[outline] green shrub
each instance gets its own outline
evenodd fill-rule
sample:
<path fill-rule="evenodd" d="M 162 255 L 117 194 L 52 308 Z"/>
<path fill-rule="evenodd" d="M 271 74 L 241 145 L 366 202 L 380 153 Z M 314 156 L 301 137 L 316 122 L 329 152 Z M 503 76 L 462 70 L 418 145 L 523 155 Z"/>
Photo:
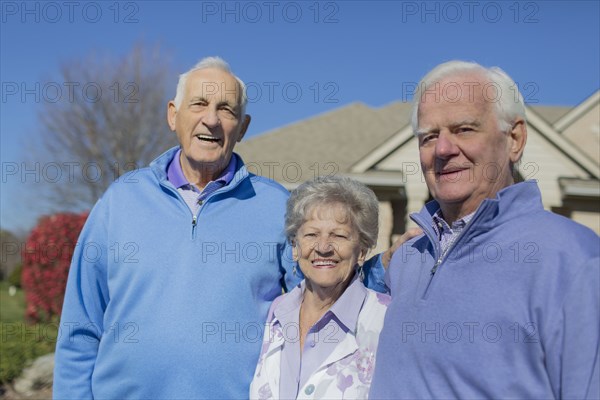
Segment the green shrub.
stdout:
<path fill-rule="evenodd" d="M 22 288 L 21 287 L 21 286 L 22 264 L 20 264 L 12 271 L 7 280 L 9 285 L 14 286 L 18 288 Z"/>
<path fill-rule="evenodd" d="M 0 385 L 10 382 L 20 375 L 23 369 L 36 358 L 54 351 L 59 324 L 53 323 L 29 325 L 24 323 L 25 306 L 24 293 L 19 290 L 15 296 L 9 296 L 8 292 L 9 282 L 0 282 Z"/>
<path fill-rule="evenodd" d="M 0 337 L 0 384 L 4 384 L 10 382 L 20 375 L 23 369 L 36 358 L 54 351 L 58 329 L 58 324 L 36 324 L 30 325 L 20 322 L 0 322 Z"/>

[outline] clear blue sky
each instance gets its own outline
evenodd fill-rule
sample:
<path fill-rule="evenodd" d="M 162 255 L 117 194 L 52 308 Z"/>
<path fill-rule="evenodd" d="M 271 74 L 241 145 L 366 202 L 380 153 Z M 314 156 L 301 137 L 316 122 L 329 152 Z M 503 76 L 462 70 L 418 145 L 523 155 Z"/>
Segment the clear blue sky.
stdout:
<path fill-rule="evenodd" d="M 474 60 L 485 65 L 498 65 L 508 72 L 524 90 L 526 101 L 546 105 L 575 105 L 600 88 L 600 1 L 458 1 L 454 2 L 280 1 L 234 2 L 210 1 L 150 1 L 42 2 L 2 1 L 0 51 L 2 92 L 0 121 L 2 175 L 1 228 L 24 233 L 46 209 L 37 197 L 35 180 L 32 176 L 7 175 L 7 169 L 27 159 L 29 149 L 40 137 L 37 114 L 41 106 L 32 95 L 11 94 L 15 83 L 32 89 L 38 81 L 42 86 L 53 76 L 58 76 L 60 63 L 96 52 L 124 54 L 137 42 L 159 45 L 171 55 L 173 71 L 183 72 L 205 55 L 219 55 L 227 60 L 237 74 L 250 85 L 248 112 L 254 117 L 248 137 L 357 101 L 376 107 L 402 99 L 409 94 L 406 88 L 436 64 L 452 59 Z"/>

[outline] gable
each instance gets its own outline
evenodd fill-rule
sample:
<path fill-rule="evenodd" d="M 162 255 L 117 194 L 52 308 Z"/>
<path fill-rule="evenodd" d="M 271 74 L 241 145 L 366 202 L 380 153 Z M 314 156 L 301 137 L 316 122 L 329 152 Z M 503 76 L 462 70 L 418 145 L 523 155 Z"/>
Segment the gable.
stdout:
<path fill-rule="evenodd" d="M 360 103 L 354 103 L 327 113 L 286 126 L 242 142 L 236 146 L 235 151 L 241 155 L 250 172 L 276 180 L 288 188 L 292 188 L 305 181 L 320 175 L 350 174 L 353 165 L 387 141 L 397 128 L 399 115 L 408 114 L 409 106 L 404 103 L 393 103 L 381 109 L 374 109 Z"/>
<path fill-rule="evenodd" d="M 578 147 L 584 153 L 597 163 L 600 163 L 600 102 L 597 102 L 585 112 L 580 115 L 567 126 L 564 127 L 562 134 Z"/>
<path fill-rule="evenodd" d="M 562 206 L 562 200 L 559 179 L 565 177 L 587 179 L 598 177 L 597 166 L 589 158 L 585 156 L 571 143 L 554 130 L 551 126 L 534 112 L 528 109 L 528 139 L 524 154 L 519 166 L 519 172 L 524 179 L 536 179 L 540 187 L 545 208 L 549 209 Z M 406 188 L 406 192 L 409 197 L 414 194 L 422 198 L 424 193 L 418 186 L 425 187 L 425 182 L 421 172 L 417 142 L 410 126 L 406 126 L 376 150 L 365 157 L 364 161 L 357 164 L 362 172 L 371 170 L 394 171 L 398 172 Z"/>

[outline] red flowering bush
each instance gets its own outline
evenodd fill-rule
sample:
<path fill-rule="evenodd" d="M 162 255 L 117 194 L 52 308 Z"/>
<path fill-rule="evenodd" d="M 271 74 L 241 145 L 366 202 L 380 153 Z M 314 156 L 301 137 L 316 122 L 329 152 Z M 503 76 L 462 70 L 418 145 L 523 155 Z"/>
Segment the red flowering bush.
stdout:
<path fill-rule="evenodd" d="M 31 232 L 22 251 L 22 261 L 23 265 L 22 278 L 22 285 L 25 292 L 26 308 L 26 318 L 34 322 L 49 321 L 55 316 L 59 316 L 61 311 L 69 269 L 70 263 L 77 240 L 88 214 L 59 213 L 51 216 L 42 217 Z"/>

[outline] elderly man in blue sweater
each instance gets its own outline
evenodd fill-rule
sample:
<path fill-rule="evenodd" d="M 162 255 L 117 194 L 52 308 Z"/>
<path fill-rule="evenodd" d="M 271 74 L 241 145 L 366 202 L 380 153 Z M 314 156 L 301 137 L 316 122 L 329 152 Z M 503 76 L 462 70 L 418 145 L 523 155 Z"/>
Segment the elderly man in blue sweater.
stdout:
<path fill-rule="evenodd" d="M 455 61 L 438 65 L 422 79 L 414 96 L 413 128 L 417 137 L 424 178 L 434 200 L 411 217 L 425 233 L 409 241 L 394 254 L 386 277 L 392 296 L 381 335 L 370 399 L 516 398 L 520 399 L 599 398 L 600 371 L 599 238 L 594 232 L 570 220 L 543 210 L 538 184 L 533 181 L 515 183 L 513 173 L 525 147 L 527 134 L 524 103 L 515 84 L 502 70 L 465 62 Z"/>
<path fill-rule="evenodd" d="M 161 155 L 146 168 L 130 172 L 114 182 L 93 209 L 80 236 L 70 269 L 57 344 L 54 389 L 54 399 L 151 399 L 229 399 L 246 398 L 260 350 L 267 311 L 273 299 L 303 279 L 294 272 L 292 259 L 283 228 L 287 190 L 275 182 L 249 173 L 240 157 L 233 152 L 234 145 L 243 138 L 251 118 L 245 111 L 247 100 L 243 82 L 231 73 L 228 65 L 220 58 L 206 58 L 180 77 L 175 99 L 168 103 L 168 122 L 181 144 Z M 370 286 L 383 285 L 383 268 L 374 257 Z"/>

